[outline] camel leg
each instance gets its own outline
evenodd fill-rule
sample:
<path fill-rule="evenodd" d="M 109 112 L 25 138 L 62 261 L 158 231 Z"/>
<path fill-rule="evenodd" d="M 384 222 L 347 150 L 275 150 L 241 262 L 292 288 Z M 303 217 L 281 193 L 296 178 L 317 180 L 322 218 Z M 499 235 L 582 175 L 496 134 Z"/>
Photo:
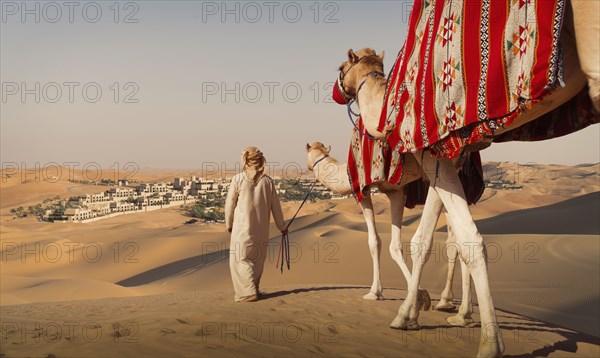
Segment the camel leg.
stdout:
<path fill-rule="evenodd" d="M 469 325 L 474 322 L 471 316 L 473 312 L 472 302 L 471 295 L 471 278 L 467 264 L 462 260 L 460 260 L 461 267 L 462 283 L 462 295 L 463 295 L 460 307 L 458 313 L 455 315 L 447 318 L 448 323 L 455 326 L 465 326 Z"/>
<path fill-rule="evenodd" d="M 446 249 L 448 260 L 448 269 L 446 283 L 444 290 L 442 291 L 440 300 L 435 307 L 436 310 L 447 311 L 452 311 L 456 308 L 453 302 L 454 297 L 452 288 L 455 269 L 455 264 L 458 256 L 458 252 L 454 235 L 448 215 L 446 213 L 448 236 L 446 243 Z"/>
<path fill-rule="evenodd" d="M 600 111 L 600 1 L 594 0 L 572 0 L 571 4 L 573 12 L 573 20 L 575 39 L 580 65 L 582 70 L 587 78 L 589 89 L 589 94 L 596 110 Z"/>
<path fill-rule="evenodd" d="M 390 203 L 391 211 L 391 220 L 392 224 L 391 233 L 391 240 L 389 250 L 392 258 L 399 266 L 408 284 L 411 278 L 411 274 L 404 259 L 402 252 L 401 235 L 401 228 L 403 217 L 405 199 L 405 195 L 403 191 L 395 191 L 387 194 Z"/>
<path fill-rule="evenodd" d="M 446 319 L 452 326 L 467 326 L 474 322 L 471 316 L 473 313 L 473 305 L 471 302 L 471 276 L 469 273 L 469 268 L 465 262 L 458 257 L 458 247 L 454 235 L 450 233 L 451 224 L 449 215 L 446 215 L 448 220 L 448 240 L 452 239 L 453 241 L 448 247 L 448 262 L 450 262 L 450 255 L 452 250 L 452 262 L 456 263 L 456 260 L 460 260 L 460 269 L 462 280 L 462 300 L 457 314 Z"/>
<path fill-rule="evenodd" d="M 397 316 L 390 325 L 391 328 L 400 329 L 419 329 L 418 318 L 420 305 L 419 284 L 423 267 L 429 255 L 434 232 L 440 214 L 443 207 L 442 202 L 435 190 L 430 187 L 423 212 L 420 224 L 411 241 L 411 254 L 413 265 L 411 280 L 409 284 L 407 296 L 400 308 Z"/>
<path fill-rule="evenodd" d="M 450 160 L 443 158 L 435 159 L 428 152 L 423 155 L 419 152 L 415 154 L 415 158 L 420 162 L 421 166 L 432 183 L 435 183 L 435 189 L 447 210 L 453 226 L 461 258 L 467 265 L 474 282 L 478 301 L 481 320 L 481 334 L 478 357 L 500 357 L 504 350 L 504 346 L 495 315 L 495 311 L 491 296 L 487 268 L 487 254 L 483 240 L 472 218 L 456 168 Z M 413 270 L 413 280 L 420 278 Z"/>
<path fill-rule="evenodd" d="M 363 299 L 372 300 L 383 300 L 382 287 L 380 279 L 380 266 L 381 240 L 377 232 L 375 222 L 375 215 L 370 194 L 367 189 L 364 195 L 364 197 L 360 204 L 367 225 L 368 233 L 368 242 L 373 264 L 373 282 L 369 293 L 363 296 Z"/>
<path fill-rule="evenodd" d="M 402 223 L 405 199 L 405 195 L 403 191 L 396 191 L 390 194 L 387 194 L 390 201 L 392 225 L 391 234 L 391 240 L 389 248 L 391 256 L 401 269 L 408 285 L 411 279 L 411 274 L 404 259 L 402 252 L 401 235 L 401 227 Z M 431 299 L 427 290 L 423 289 L 419 289 L 418 294 L 418 298 L 421 310 L 429 310 L 431 306 Z"/>
<path fill-rule="evenodd" d="M 478 300 L 481 319 L 481 334 L 478 357 L 499 357 L 505 349 L 497 323 L 494 308 L 491 297 L 487 272 L 487 261 L 485 249 L 482 238 L 477 229 L 470 213 L 456 169 L 449 159 L 437 159 L 439 167 L 436 166 L 436 160 L 427 153 L 422 156 L 419 151 L 414 155 L 424 171 L 434 185 L 434 190 L 429 190 L 425 211 L 431 210 L 430 205 L 434 200 L 438 216 L 441 206 L 436 199 L 441 199 L 452 221 L 461 257 L 468 267 L 474 281 Z M 397 316 L 391 324 L 393 328 L 410 329 L 417 326 L 418 309 L 415 309 L 416 288 L 420 279 L 423 261 L 414 261 L 411 282 L 409 289 L 409 296 L 401 305 Z M 428 227 L 428 230 L 434 230 L 437 219 L 437 215 L 431 216 L 431 212 L 427 217 L 424 213 L 421 225 Z M 417 250 L 416 259 L 420 256 L 426 258 L 428 248 L 425 241 L 423 247 Z"/>

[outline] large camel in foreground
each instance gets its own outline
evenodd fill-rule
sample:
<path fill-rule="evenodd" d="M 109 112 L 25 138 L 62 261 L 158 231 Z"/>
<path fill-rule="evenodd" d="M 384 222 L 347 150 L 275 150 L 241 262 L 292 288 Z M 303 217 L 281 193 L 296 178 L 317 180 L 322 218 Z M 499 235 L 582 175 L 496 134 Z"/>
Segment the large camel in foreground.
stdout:
<path fill-rule="evenodd" d="M 418 329 L 419 302 L 418 295 L 422 270 L 428 256 L 434 231 L 441 211 L 445 207 L 453 227 L 459 253 L 474 281 L 480 311 L 482 331 L 478 353 L 478 357 L 497 357 L 502 355 L 504 344 L 498 327 L 490 291 L 487 269 L 487 260 L 483 240 L 473 220 L 455 167 L 451 160 L 444 158 L 435 158 L 427 151 L 419 150 L 405 155 L 405 159 L 411 158 L 422 170 L 431 183 L 421 222 L 412 240 L 413 247 L 420 248 L 411 252 L 413 267 L 407 295 L 390 327 L 400 329 Z M 378 55 L 371 49 L 364 49 L 356 52 L 348 51 L 348 60 L 343 63 L 340 70 L 343 75 L 341 85 L 346 95 L 356 100 L 360 108 L 363 122 L 368 132 L 379 139 L 384 139 L 386 134 L 377 131 L 379 123 L 386 83 L 385 77 L 372 74 L 382 71 L 382 55 Z M 564 61 L 564 78 L 565 86 L 557 89 L 543 100 L 518 116 L 513 123 L 505 128 L 499 128 L 497 135 L 529 122 L 554 109 L 566 102 L 582 90 L 587 80 L 594 101 L 598 101 L 597 90 L 598 72 L 594 73 L 584 66 L 585 76 L 579 62 L 572 25 L 566 24 L 563 28 L 562 40 Z M 578 48 L 585 58 L 586 63 L 596 66 L 600 57 L 597 40 L 588 54 L 588 48 Z M 598 3 L 588 1 L 577 4 L 583 7 L 590 5 L 593 9 L 587 15 L 596 16 Z M 585 12 L 573 5 L 576 21 L 586 16 Z M 575 26 L 579 37 L 585 37 L 584 29 L 580 28 L 583 22 L 578 22 Z M 591 35 L 598 40 L 598 33 Z M 437 176 L 438 171 L 446 175 Z"/>

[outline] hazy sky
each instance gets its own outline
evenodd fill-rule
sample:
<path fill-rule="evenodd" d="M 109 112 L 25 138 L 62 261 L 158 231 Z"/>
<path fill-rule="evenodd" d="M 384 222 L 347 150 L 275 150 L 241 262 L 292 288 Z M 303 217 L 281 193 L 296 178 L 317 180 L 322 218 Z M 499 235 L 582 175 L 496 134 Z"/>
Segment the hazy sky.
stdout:
<path fill-rule="evenodd" d="M 320 141 L 333 146 L 333 155 L 345 161 L 351 130 L 345 108 L 328 100 L 339 64 L 345 60 L 347 49 L 369 47 L 386 51 L 386 71 L 390 68 L 404 40 L 411 1 L 357 1 L 237 2 L 163 1 L 105 2 L 75 2 L 71 6 L 62 2 L 2 1 L 1 44 L 1 162 L 47 163 L 52 162 L 97 162 L 104 166 L 114 163 L 136 162 L 140 167 L 167 168 L 202 168 L 203 162 L 234 163 L 245 146 L 253 145 L 262 148 L 270 162 L 296 162 L 305 167 L 305 142 Z M 540 143 L 526 144 L 511 143 L 494 145 L 482 153 L 483 160 L 573 164 L 600 161 L 600 126 L 594 126 L 569 137 Z"/>

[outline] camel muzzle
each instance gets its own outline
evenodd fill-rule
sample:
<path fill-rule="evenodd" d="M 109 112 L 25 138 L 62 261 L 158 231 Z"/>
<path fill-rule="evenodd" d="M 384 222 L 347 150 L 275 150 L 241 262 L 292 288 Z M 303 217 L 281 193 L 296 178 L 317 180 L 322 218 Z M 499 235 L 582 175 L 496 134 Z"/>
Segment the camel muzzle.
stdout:
<path fill-rule="evenodd" d="M 332 98 L 335 102 L 341 105 L 347 105 L 348 103 L 352 98 L 352 97 L 347 94 L 344 90 L 342 86 L 341 76 L 341 72 L 340 75 L 336 81 L 333 87 Z"/>

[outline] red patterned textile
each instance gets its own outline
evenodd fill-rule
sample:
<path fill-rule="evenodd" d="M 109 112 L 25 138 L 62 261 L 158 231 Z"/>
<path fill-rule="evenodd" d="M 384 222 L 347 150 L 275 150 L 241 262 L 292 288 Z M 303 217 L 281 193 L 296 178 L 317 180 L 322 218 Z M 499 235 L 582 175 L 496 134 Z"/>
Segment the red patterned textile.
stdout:
<path fill-rule="evenodd" d="M 381 182 L 388 181 L 393 184 L 400 182 L 403 173 L 402 160 L 403 156 L 399 153 L 391 150 L 389 146 L 383 141 L 375 140 L 363 134 L 365 130 L 361 117 L 359 117 L 354 128 L 348 158 L 348 172 L 352 186 L 356 199 L 360 202 L 363 198 L 362 190 L 369 185 Z"/>
<path fill-rule="evenodd" d="M 400 183 L 403 173 L 403 154 L 391 150 L 385 142 L 372 139 L 362 134 L 366 131 L 360 117 L 357 122 L 357 126 L 354 130 L 348 158 L 348 173 L 355 197 L 360 202 L 363 198 L 363 190 L 370 185 L 385 182 L 396 184 Z M 467 153 L 459 175 L 468 203 L 473 204 L 477 202 L 483 193 L 484 187 L 482 165 L 479 152 Z M 429 185 L 423 179 L 407 184 L 404 189 L 406 196 L 405 207 L 410 208 L 424 204 Z"/>
<path fill-rule="evenodd" d="M 588 87 L 586 86 L 580 93 L 568 102 L 553 111 L 519 127 L 494 137 L 493 143 L 516 141 L 540 141 L 559 137 L 573 133 L 589 126 L 600 122 L 600 114 L 596 112 L 588 94 Z"/>
<path fill-rule="evenodd" d="M 434 155 L 452 158 L 458 156 L 466 145 L 484 140 L 498 128 L 510 125 L 516 116 L 540 100 L 559 84 L 561 75 L 560 50 L 559 38 L 565 10 L 565 0 L 483 0 L 479 1 L 459 0 L 418 0 L 414 2 L 408 26 L 410 30 L 389 77 L 385 100 L 378 130 L 388 132 L 387 143 L 396 151 L 403 153 L 429 148 Z"/>

